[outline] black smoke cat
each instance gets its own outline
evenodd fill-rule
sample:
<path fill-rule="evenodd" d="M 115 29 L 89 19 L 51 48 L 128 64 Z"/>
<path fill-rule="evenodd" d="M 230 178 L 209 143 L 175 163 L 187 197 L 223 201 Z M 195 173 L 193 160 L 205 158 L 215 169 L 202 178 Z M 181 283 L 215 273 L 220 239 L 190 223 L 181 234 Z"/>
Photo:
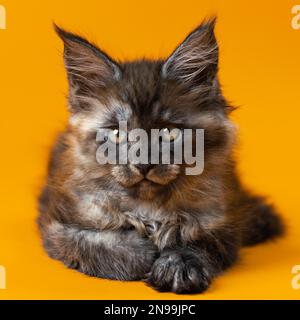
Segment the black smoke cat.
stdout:
<path fill-rule="evenodd" d="M 64 56 L 69 82 L 69 101 L 70 117 L 68 126 L 55 145 L 50 162 L 47 182 L 40 198 L 40 215 L 38 221 L 44 245 L 50 257 L 60 260 L 67 266 L 92 276 L 122 280 L 144 280 L 159 291 L 170 291 L 178 293 L 192 293 L 204 291 L 215 276 L 235 262 L 240 246 L 252 245 L 279 236 L 283 231 L 282 222 L 273 209 L 260 197 L 254 196 L 244 189 L 237 176 L 232 153 L 236 132 L 228 117 L 232 109 L 223 97 L 218 80 L 218 47 L 214 33 L 214 19 L 204 22 L 183 41 L 166 60 L 152 61 L 146 60 L 118 63 L 97 47 L 80 37 L 55 27 L 64 44 Z M 110 128 L 116 131 L 119 121 L 127 121 L 129 129 L 142 128 L 146 130 L 166 128 L 200 128 L 205 130 L 205 167 L 202 175 L 190 176 L 185 174 L 185 164 L 155 164 L 99 165 L 96 160 L 96 133 L 99 128 Z"/>

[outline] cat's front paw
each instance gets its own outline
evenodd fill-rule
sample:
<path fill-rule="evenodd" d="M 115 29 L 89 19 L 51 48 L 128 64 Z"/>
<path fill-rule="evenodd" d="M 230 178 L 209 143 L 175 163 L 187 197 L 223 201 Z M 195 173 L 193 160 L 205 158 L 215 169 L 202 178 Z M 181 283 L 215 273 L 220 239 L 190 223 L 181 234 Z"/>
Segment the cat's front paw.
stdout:
<path fill-rule="evenodd" d="M 208 287 L 210 283 L 210 278 L 208 270 L 205 267 L 201 266 L 201 262 L 191 253 L 187 253 L 179 251 L 171 251 L 171 250 L 163 253 L 154 263 L 147 280 L 148 284 L 157 290 L 163 292 L 170 291 L 178 294 L 199 293 L 205 291 Z"/>

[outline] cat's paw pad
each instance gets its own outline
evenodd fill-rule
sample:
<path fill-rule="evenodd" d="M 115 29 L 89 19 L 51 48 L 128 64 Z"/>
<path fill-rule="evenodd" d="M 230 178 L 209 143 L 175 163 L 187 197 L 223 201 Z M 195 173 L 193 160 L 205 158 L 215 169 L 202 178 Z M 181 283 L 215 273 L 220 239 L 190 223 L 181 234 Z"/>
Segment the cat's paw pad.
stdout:
<path fill-rule="evenodd" d="M 170 291 L 178 294 L 199 293 L 205 291 L 208 287 L 210 283 L 210 278 L 208 272 L 193 255 L 189 254 L 174 252 L 164 253 L 160 258 L 155 261 L 147 280 L 148 284 L 155 288 L 157 290 L 163 292 Z"/>

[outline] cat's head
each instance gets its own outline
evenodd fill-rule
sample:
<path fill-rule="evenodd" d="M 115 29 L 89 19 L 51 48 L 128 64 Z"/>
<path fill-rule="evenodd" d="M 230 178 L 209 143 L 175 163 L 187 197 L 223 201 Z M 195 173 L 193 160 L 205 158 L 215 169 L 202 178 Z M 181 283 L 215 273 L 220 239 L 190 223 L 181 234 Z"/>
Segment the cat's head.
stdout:
<path fill-rule="evenodd" d="M 87 178 L 99 176 L 99 179 L 120 186 L 131 195 L 139 198 L 150 199 L 159 194 L 171 195 L 173 189 L 186 182 L 200 180 L 201 176 L 187 177 L 184 169 L 188 164 L 109 164 L 99 165 L 96 159 L 96 153 L 100 143 L 96 143 L 97 130 L 105 128 L 112 129 L 117 143 L 123 133 L 118 131 L 120 121 L 126 121 L 128 130 L 141 128 L 148 132 L 152 129 L 176 129 L 177 134 L 181 135 L 184 129 L 204 129 L 205 143 L 205 170 L 212 164 L 217 166 L 230 149 L 232 128 L 227 117 L 229 109 L 222 95 L 217 77 L 218 65 L 218 47 L 214 32 L 215 19 L 204 22 L 188 35 L 167 59 L 154 61 L 143 60 L 121 63 L 114 61 L 109 55 L 83 38 L 56 27 L 56 31 L 64 43 L 64 57 L 69 83 L 69 97 L 70 119 L 69 133 L 73 144 L 74 156 L 78 164 L 84 171 Z"/>

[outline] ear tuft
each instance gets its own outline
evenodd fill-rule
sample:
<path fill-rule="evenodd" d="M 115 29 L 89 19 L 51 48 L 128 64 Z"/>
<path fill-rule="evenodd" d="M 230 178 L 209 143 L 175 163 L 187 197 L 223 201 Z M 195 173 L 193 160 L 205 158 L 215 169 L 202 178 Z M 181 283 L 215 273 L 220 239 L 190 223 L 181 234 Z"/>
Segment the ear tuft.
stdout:
<path fill-rule="evenodd" d="M 162 74 L 163 78 L 172 79 L 186 84 L 190 86 L 197 86 L 204 82 L 205 83 L 210 83 L 216 78 L 218 67 L 218 45 L 214 33 L 214 29 L 216 22 L 216 18 L 214 17 L 204 21 L 186 37 L 186 39 L 180 44 L 166 61 L 162 68 Z"/>
<path fill-rule="evenodd" d="M 73 33 L 67 31 L 61 28 L 57 25 L 54 22 L 54 30 L 64 43 L 66 45 L 72 45 L 72 43 L 76 43 L 90 49 L 94 54 L 99 56 L 99 58 L 104 58 L 111 60 L 112 63 L 113 61 L 106 53 L 101 50 L 95 45 L 91 43 L 82 37 Z"/>
<path fill-rule="evenodd" d="M 64 59 L 68 77 L 70 90 L 69 99 L 72 107 L 80 98 L 86 96 L 90 97 L 100 88 L 104 88 L 119 80 L 121 76 L 121 70 L 119 65 L 103 51 L 96 46 L 85 39 L 75 34 L 68 32 L 54 24 L 54 28 L 59 37 L 61 38 L 64 43 Z"/>

